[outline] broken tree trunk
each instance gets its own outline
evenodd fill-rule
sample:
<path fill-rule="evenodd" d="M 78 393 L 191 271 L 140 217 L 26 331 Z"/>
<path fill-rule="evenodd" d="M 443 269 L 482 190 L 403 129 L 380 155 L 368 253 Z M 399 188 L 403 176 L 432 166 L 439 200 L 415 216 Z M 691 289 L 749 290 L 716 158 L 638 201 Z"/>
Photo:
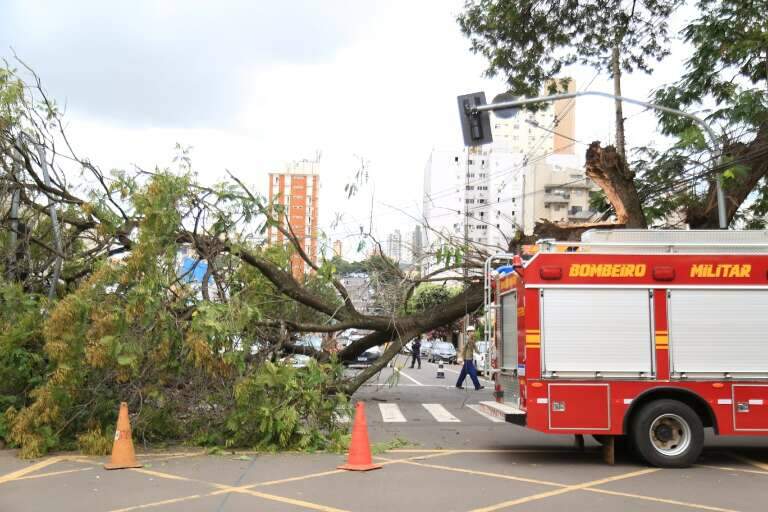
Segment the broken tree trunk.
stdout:
<path fill-rule="evenodd" d="M 646 229 L 647 225 L 638 193 L 634 183 L 634 174 L 627 165 L 625 159 L 621 157 L 614 146 L 601 147 L 600 142 L 595 140 L 587 149 L 585 167 L 587 176 L 593 180 L 602 189 L 616 214 L 616 222 L 628 228 Z"/>

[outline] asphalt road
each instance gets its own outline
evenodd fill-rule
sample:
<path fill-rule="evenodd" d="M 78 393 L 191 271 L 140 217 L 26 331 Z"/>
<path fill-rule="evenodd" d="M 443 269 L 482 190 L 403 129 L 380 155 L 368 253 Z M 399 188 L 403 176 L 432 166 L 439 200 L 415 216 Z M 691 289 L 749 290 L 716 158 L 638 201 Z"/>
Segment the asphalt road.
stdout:
<path fill-rule="evenodd" d="M 0 512 L 53 510 L 85 512 L 174 511 L 288 511 L 292 510 L 349 511 L 484 511 L 507 510 L 544 511 L 583 510 L 764 512 L 768 477 L 768 438 L 709 439 L 704 454 L 696 466 L 678 471 L 646 467 L 624 454 L 615 465 L 603 464 L 599 448 L 590 441 L 584 451 L 574 449 L 572 437 L 539 434 L 486 417 L 473 405 L 491 398 L 491 390 L 459 390 L 454 387 L 459 367 L 446 367 L 446 379 L 436 379 L 436 366 L 424 363 L 422 370 L 386 370 L 356 397 L 365 402 L 370 436 L 376 447 L 400 438 L 400 447 L 374 456 L 383 468 L 368 473 L 350 472 L 335 469 L 346 457 L 334 454 L 265 454 L 241 452 L 215 456 L 187 449 L 139 454 L 142 469 L 104 471 L 102 459 L 62 453 L 37 461 L 21 461 L 12 450 L 0 451 Z"/>

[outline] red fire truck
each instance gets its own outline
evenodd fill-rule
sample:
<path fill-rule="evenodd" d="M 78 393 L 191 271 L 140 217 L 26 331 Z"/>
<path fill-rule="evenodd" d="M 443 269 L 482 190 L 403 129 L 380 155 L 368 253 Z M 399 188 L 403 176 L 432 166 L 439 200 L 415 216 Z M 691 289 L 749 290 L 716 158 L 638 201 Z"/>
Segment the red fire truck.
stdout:
<path fill-rule="evenodd" d="M 705 428 L 710 427 L 719 435 L 768 435 L 768 231 L 685 231 L 595 230 L 584 233 L 581 243 L 540 241 L 535 255 L 527 261 L 508 256 L 516 271 L 502 276 L 488 274 L 492 332 L 494 337 L 497 402 L 484 402 L 485 407 L 515 424 L 552 434 L 591 435 L 604 444 L 624 437 L 647 463 L 664 468 L 691 465 L 701 453 Z"/>

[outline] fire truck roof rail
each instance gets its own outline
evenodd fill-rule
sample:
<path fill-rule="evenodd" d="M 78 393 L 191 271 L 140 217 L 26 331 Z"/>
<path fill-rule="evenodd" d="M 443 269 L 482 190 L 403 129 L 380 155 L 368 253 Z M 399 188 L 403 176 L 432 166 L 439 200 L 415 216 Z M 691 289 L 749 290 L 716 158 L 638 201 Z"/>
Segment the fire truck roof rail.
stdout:
<path fill-rule="evenodd" d="M 581 242 L 559 241 L 544 239 L 537 242 L 542 252 L 566 252 L 647 253 L 757 253 L 768 252 L 768 230 L 649 230 L 620 229 L 616 230 L 590 230 L 583 233 Z"/>

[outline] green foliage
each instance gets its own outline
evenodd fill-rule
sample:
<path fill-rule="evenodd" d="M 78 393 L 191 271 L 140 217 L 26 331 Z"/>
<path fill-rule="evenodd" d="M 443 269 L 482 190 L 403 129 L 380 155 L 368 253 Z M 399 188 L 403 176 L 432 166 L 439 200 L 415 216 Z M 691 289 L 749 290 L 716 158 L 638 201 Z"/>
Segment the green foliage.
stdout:
<path fill-rule="evenodd" d="M 241 380 L 235 387 L 235 408 L 227 421 L 228 437 L 226 446 L 246 446 L 263 450 L 293 449 L 298 450 L 316 450 L 340 443 L 339 415 L 349 414 L 345 395 L 327 393 L 333 384 L 333 375 L 340 375 L 342 368 L 338 365 L 332 367 L 311 362 L 307 367 L 297 369 L 289 366 L 266 363 L 258 373 Z"/>
<path fill-rule="evenodd" d="M 421 312 L 444 303 L 457 295 L 461 292 L 461 286 L 449 287 L 442 285 L 427 283 L 421 283 L 415 290 L 408 302 L 408 308 L 410 311 Z"/>
<path fill-rule="evenodd" d="M 660 207 L 659 212 L 669 212 L 682 207 L 694 227 L 713 227 L 714 212 L 709 207 L 710 191 L 714 186 L 712 178 L 717 171 L 722 173 L 730 220 L 740 222 L 742 227 L 762 227 L 765 223 L 764 159 L 768 150 L 764 142 L 768 127 L 768 72 L 765 49 L 768 44 L 768 27 L 765 23 L 766 2 L 745 2 L 737 0 L 699 0 L 696 4 L 698 15 L 682 32 L 683 40 L 694 48 L 680 80 L 655 92 L 655 102 L 677 109 L 688 110 L 707 108 L 707 120 L 723 138 L 718 141 L 704 140 L 700 128 L 689 119 L 666 113 L 658 114 L 662 131 L 679 139 L 676 145 L 648 162 L 646 182 L 656 186 L 667 183 L 671 186 L 650 196 Z M 717 157 L 723 148 L 725 162 L 716 169 Z M 670 179 L 667 175 L 671 162 L 676 173 Z M 677 197 L 669 197 L 671 187 Z"/>
<path fill-rule="evenodd" d="M 30 392 L 44 381 L 48 365 L 47 359 L 43 353 L 43 336 L 42 332 L 43 314 L 42 304 L 44 299 L 34 294 L 25 293 L 19 285 L 7 283 L 0 280 L 0 414 L 8 410 L 20 409 L 28 404 Z M 0 439 L 7 439 L 9 427 L 5 415 L 0 416 Z"/>
<path fill-rule="evenodd" d="M 668 30 L 667 19 L 681 0 L 640 0 L 631 2 L 620 0 L 595 0 L 587 2 L 564 0 L 467 0 L 464 11 L 458 18 L 459 25 L 466 36 L 470 38 L 472 51 L 484 56 L 488 60 L 487 76 L 503 75 L 512 93 L 527 96 L 537 96 L 548 81 L 561 75 L 566 66 L 576 63 L 586 64 L 602 71 L 610 71 L 610 55 L 614 46 L 619 45 L 621 52 L 621 67 L 626 71 L 637 69 L 650 72 L 652 60 L 660 60 L 668 54 Z M 564 88 L 564 83 L 549 83 L 550 92 Z"/>
<path fill-rule="evenodd" d="M 113 437 L 110 435 L 111 431 L 103 432 L 100 426 L 81 434 L 77 438 L 77 445 L 80 452 L 87 455 L 102 456 L 106 455 L 110 452 L 113 442 Z"/>
<path fill-rule="evenodd" d="M 203 300 L 194 285 L 177 276 L 177 240 L 182 212 L 191 208 L 191 176 L 158 172 L 146 184 L 125 181 L 126 200 L 140 220 L 132 250 L 120 261 L 103 261 L 80 285 L 48 308 L 45 300 L 15 284 L 0 283 L 0 403 L 4 412 L 0 421 L 0 437 L 21 449 L 21 457 L 37 457 L 54 448 L 78 447 L 86 453 L 105 453 L 120 401 L 129 402 L 134 436 L 143 443 L 161 443 L 173 440 L 209 446 L 221 444 L 278 449 L 314 449 L 341 445 L 342 429 L 333 413 L 346 405 L 346 397 L 331 394 L 331 384 L 342 378 L 340 366 L 314 365 L 300 371 L 250 356 L 265 344 L 254 327 L 265 314 L 300 321 L 319 321 L 318 312 L 291 302 L 275 301 L 275 287 L 249 265 L 232 269 L 226 301 Z M 326 279 L 319 275 L 308 278 L 305 287 L 332 304 L 338 301 Z M 284 269 L 289 269 L 289 253 L 282 248 L 252 249 Z M 225 255 L 216 263 L 233 266 Z M 227 225 L 226 214 L 216 221 Z"/>

